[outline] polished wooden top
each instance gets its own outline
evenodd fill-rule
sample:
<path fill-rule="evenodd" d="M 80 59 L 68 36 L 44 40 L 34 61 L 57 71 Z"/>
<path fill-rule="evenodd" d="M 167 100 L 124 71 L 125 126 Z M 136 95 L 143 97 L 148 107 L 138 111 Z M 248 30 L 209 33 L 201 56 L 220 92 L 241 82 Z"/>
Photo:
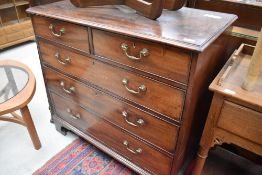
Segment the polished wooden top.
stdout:
<path fill-rule="evenodd" d="M 252 91 L 247 91 L 243 89 L 242 90 L 242 85 L 245 79 L 247 72 L 251 59 L 251 57 L 254 47 L 247 45 L 242 44 L 240 48 L 236 51 L 234 53 L 228 61 L 215 79 L 210 86 L 209 89 L 216 92 L 224 95 L 225 96 L 232 97 L 239 100 L 243 101 L 258 107 L 262 108 L 262 71 Z"/>
<path fill-rule="evenodd" d="M 27 10 L 29 13 L 58 19 L 70 22 L 102 29 L 128 35 L 159 42 L 171 45 L 196 51 L 202 51 L 224 31 L 228 27 L 237 19 L 236 15 L 214 12 L 188 8 L 185 7 L 177 11 L 164 10 L 161 16 L 156 20 L 151 20 L 135 13 L 135 11 L 125 6 L 115 5 L 117 6 L 105 6 L 82 8 L 78 8 L 74 6 L 67 0 L 49 4 L 32 7 Z"/>

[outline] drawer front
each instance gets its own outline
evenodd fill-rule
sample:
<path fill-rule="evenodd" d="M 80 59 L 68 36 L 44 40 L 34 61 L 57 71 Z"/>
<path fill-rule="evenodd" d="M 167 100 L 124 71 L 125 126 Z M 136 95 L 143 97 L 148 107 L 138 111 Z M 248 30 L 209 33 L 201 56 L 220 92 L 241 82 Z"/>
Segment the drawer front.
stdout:
<path fill-rule="evenodd" d="M 158 44 L 150 42 L 146 42 L 132 38 L 127 37 L 98 30 L 93 29 L 93 39 L 94 51 L 96 55 L 109 58 L 115 61 L 146 72 L 160 76 L 165 78 L 181 82 L 181 83 L 186 84 L 188 83 L 189 72 L 190 66 L 190 56 L 187 54 L 182 52 L 181 50 Z M 134 56 L 138 58 L 130 57 Z M 123 46 L 124 48 L 120 47 Z"/>
<path fill-rule="evenodd" d="M 91 109 L 100 115 L 105 119 L 125 129 L 155 145 L 170 152 L 170 153 L 174 153 L 177 137 L 178 131 L 178 127 L 167 123 L 152 116 L 138 109 L 105 94 L 67 77 L 48 68 L 43 68 L 44 73 L 47 87 L 51 90 L 60 95 L 68 98 Z"/>
<path fill-rule="evenodd" d="M 123 155 L 134 163 L 145 169 L 157 174 L 169 174 L 171 165 L 172 159 L 162 154 L 149 146 L 138 140 L 130 136 L 119 129 L 114 127 L 108 123 L 93 115 L 92 113 L 85 110 L 76 104 L 54 94 L 51 94 L 53 101 L 54 101 L 56 113 L 62 118 L 71 124 L 84 132 L 91 135 L 109 147 Z M 80 119 L 74 119 L 74 117 L 78 118 Z M 161 164 L 158 163 L 161 162 Z"/>
<path fill-rule="evenodd" d="M 236 104 L 226 101 L 225 101 L 222 108 L 220 116 L 218 122 L 218 127 L 222 128 L 239 136 L 245 138 L 261 145 L 262 145 L 262 130 L 261 126 L 262 120 L 262 113 L 252 110 Z"/>
<path fill-rule="evenodd" d="M 48 18 L 36 16 L 33 16 L 32 18 L 36 35 L 40 36 L 49 40 L 51 40 L 71 47 L 80 50 L 84 51 L 89 53 L 89 46 L 88 31 L 86 27 L 81 26 L 70 23 L 65 22 Z M 63 31 L 64 28 L 64 33 Z"/>
<path fill-rule="evenodd" d="M 184 101 L 184 92 L 166 85 L 162 84 L 156 82 L 136 75 L 101 62 L 63 49 L 53 45 L 44 43 L 43 41 L 39 41 L 40 49 L 42 58 L 44 62 L 55 67 L 60 70 L 67 73 L 88 81 L 121 96 L 144 106 L 173 119 L 180 120 L 180 118 Z M 55 56 L 58 52 L 59 58 L 63 60 L 70 58 L 70 63 L 66 65 L 60 64 Z M 127 88 L 132 89 L 139 92 L 138 94 L 134 94 L 128 91 Z M 145 91 L 141 90 L 143 85 L 145 86 Z M 123 80 L 127 80 L 126 84 L 123 83 Z"/>

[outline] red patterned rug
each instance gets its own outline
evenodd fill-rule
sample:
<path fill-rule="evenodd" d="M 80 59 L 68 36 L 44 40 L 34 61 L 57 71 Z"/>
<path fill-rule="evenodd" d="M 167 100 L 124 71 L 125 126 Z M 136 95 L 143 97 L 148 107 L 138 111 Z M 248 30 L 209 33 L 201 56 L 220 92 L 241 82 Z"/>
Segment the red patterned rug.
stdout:
<path fill-rule="evenodd" d="M 41 168 L 34 173 L 34 175 L 135 175 L 135 173 L 130 170 L 126 167 L 99 150 L 95 147 L 84 140 L 79 138 L 72 143 L 55 156 L 49 161 Z"/>

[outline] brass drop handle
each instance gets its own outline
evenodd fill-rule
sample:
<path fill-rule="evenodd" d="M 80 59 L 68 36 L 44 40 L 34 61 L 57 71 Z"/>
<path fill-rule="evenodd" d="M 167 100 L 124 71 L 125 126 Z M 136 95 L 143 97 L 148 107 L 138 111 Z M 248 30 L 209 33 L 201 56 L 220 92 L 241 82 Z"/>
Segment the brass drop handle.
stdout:
<path fill-rule="evenodd" d="M 141 154 L 142 153 L 142 149 L 140 148 L 134 149 L 134 150 L 130 148 L 129 149 L 129 144 L 127 140 L 124 140 L 123 143 L 126 147 L 127 150 L 134 154 Z"/>
<path fill-rule="evenodd" d="M 122 115 L 127 123 L 132 126 L 137 127 L 140 125 L 144 125 L 144 123 L 145 123 L 143 119 L 139 118 L 139 120 L 138 118 L 136 122 L 137 124 L 134 123 L 128 120 L 128 114 L 125 110 L 124 112 L 123 110 Z"/>
<path fill-rule="evenodd" d="M 139 57 L 134 57 L 136 56 L 129 55 L 128 51 L 129 47 L 126 43 L 122 43 L 121 46 L 121 48 L 124 52 L 127 57 L 132 60 L 139 60 L 143 58 L 141 57 L 145 57 L 149 55 L 149 50 L 147 48 L 143 48 L 139 53 Z"/>
<path fill-rule="evenodd" d="M 50 23 L 49 28 L 52 34 L 53 35 L 57 37 L 61 37 L 64 33 L 65 35 L 65 28 L 61 28 L 58 33 L 56 33 L 55 26 L 56 25 L 51 24 Z"/>
<path fill-rule="evenodd" d="M 137 90 L 135 90 L 129 89 L 127 85 L 128 85 L 128 79 L 124 78 L 122 81 L 123 86 L 124 85 L 128 92 L 132 93 L 133 94 L 139 94 L 141 92 L 146 92 L 147 88 L 146 86 L 142 84 L 142 85 L 139 86 Z"/>
<path fill-rule="evenodd" d="M 67 108 L 67 111 L 70 117 L 76 120 L 81 118 L 80 114 L 79 113 L 75 114 L 72 113 L 71 109 Z"/>
<path fill-rule="evenodd" d="M 75 87 L 71 86 L 68 90 L 67 88 L 66 90 L 65 83 L 66 82 L 62 81 L 60 83 L 61 88 L 62 86 L 63 91 L 67 93 L 67 94 L 71 94 L 75 92 Z"/>
<path fill-rule="evenodd" d="M 60 56 L 61 55 L 57 52 L 56 52 L 55 56 L 58 62 L 63 65 L 67 65 L 71 63 L 71 59 L 72 58 L 68 57 L 67 58 L 63 60 Z"/>

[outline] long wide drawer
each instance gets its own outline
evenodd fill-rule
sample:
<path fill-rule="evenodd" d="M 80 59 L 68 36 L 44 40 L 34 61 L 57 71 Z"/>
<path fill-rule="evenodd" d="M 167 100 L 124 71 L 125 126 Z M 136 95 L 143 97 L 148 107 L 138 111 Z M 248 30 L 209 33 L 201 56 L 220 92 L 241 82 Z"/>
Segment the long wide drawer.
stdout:
<path fill-rule="evenodd" d="M 77 25 L 70 23 L 52 19 L 33 15 L 32 18 L 36 35 L 47 39 L 50 40 L 69 46 L 73 48 L 81 50 L 86 52 L 89 53 L 89 41 L 87 28 L 82 26 Z"/>
<path fill-rule="evenodd" d="M 52 70 L 48 68 L 43 67 L 43 72 L 45 76 L 46 84 L 49 89 L 62 96 L 69 98 L 74 101 L 87 107 L 100 114 L 103 118 L 132 133 L 141 138 L 146 140 L 151 143 L 174 154 L 178 132 L 178 127 L 174 125 L 167 123 L 148 114 L 134 107 L 109 96 L 101 92 L 76 81 Z"/>
<path fill-rule="evenodd" d="M 86 133 L 93 136 L 104 144 L 123 155 L 128 159 L 134 163 L 147 170 L 155 174 L 161 174 L 165 175 L 170 173 L 170 171 L 172 160 L 171 158 L 162 154 L 156 150 L 152 148 L 146 144 L 130 136 L 119 129 L 104 121 L 94 115 L 76 104 L 56 95 L 51 92 L 52 100 L 54 101 L 56 113 L 63 119 L 68 122 L 72 125 Z M 161 164 L 158 163 L 161 162 Z"/>
<path fill-rule="evenodd" d="M 82 55 L 71 52 L 60 47 L 45 43 L 44 41 L 39 41 L 40 51 L 42 56 L 43 62 L 52 66 L 66 73 L 87 81 L 99 86 L 114 93 L 118 95 L 152 110 L 168 117 L 176 120 L 180 120 L 181 115 L 184 102 L 184 91 L 151 80 L 117 68 L 93 59 Z"/>
<path fill-rule="evenodd" d="M 261 126 L 262 120 L 262 113 L 255 111 L 239 105 L 233 103 L 225 100 L 218 121 L 218 127 L 222 128 L 239 136 L 245 138 L 261 145 L 262 145 L 262 130 Z"/>
<path fill-rule="evenodd" d="M 149 73 L 160 76 L 160 77 L 180 82 L 184 84 L 188 83 L 190 64 L 191 62 L 189 54 L 184 52 L 180 49 L 173 48 L 163 45 L 144 41 L 133 38 L 123 36 L 99 30 L 93 29 L 92 31 L 93 35 L 93 39 L 94 51 L 95 55 L 105 57 L 129 66 L 143 71 Z"/>

